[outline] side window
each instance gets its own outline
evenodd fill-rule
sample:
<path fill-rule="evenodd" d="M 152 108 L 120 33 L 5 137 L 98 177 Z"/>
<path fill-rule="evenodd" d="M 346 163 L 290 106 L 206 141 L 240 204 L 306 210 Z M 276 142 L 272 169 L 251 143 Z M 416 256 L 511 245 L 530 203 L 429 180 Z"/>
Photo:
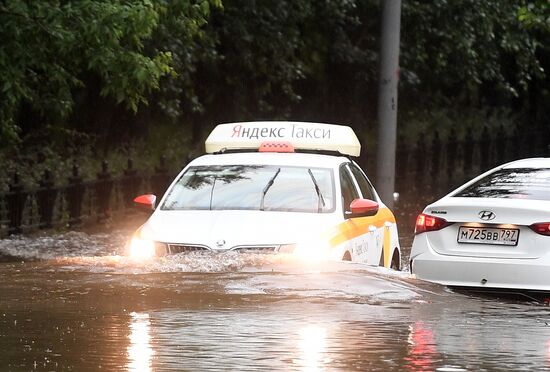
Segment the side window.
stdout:
<path fill-rule="evenodd" d="M 356 180 L 359 187 L 361 191 L 363 198 L 372 200 L 376 200 L 374 194 L 375 196 L 372 186 L 361 171 L 354 163 L 350 164 L 351 171 Z"/>
<path fill-rule="evenodd" d="M 344 213 L 351 212 L 350 207 L 351 202 L 355 199 L 359 198 L 359 196 L 352 179 L 350 174 L 345 166 L 340 166 L 340 179 L 342 196 L 343 206 Z"/>

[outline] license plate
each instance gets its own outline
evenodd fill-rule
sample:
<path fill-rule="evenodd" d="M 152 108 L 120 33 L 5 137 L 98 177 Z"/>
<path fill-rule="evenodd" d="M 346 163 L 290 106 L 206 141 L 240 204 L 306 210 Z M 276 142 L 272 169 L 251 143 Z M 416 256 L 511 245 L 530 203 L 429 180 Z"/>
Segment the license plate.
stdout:
<path fill-rule="evenodd" d="M 458 243 L 475 243 L 482 244 L 503 245 L 516 246 L 518 243 L 519 233 L 519 229 L 483 227 L 478 227 L 460 226 L 458 233 Z"/>

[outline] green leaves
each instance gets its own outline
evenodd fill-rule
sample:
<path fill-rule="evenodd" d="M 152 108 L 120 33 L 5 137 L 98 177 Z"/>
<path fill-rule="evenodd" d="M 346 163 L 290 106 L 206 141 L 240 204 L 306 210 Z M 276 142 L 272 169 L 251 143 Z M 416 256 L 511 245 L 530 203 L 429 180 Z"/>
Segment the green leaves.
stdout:
<path fill-rule="evenodd" d="M 288 0 L 266 1 L 229 0 L 189 0 L 12 0 L 0 2 L 0 140 L 13 141 L 18 134 L 52 125 L 63 126 L 111 137 L 114 130 L 129 133 L 136 127 L 150 128 L 157 122 L 196 123 L 194 135 L 203 123 L 257 118 L 287 118 L 356 123 L 360 125 L 374 119 L 378 80 L 380 0 Z M 400 107 L 419 110 L 438 105 L 489 105 L 543 107 L 548 98 L 548 80 L 543 64 L 548 62 L 549 28 L 548 0 L 434 1 L 409 0 L 402 2 Z"/>
<path fill-rule="evenodd" d="M 0 5 L 0 39 L 4 41 L 0 46 L 0 108 L 0 127 L 9 128 L 12 134 L 18 125 L 18 109 L 24 104 L 38 114 L 44 122 L 54 122 L 70 114 L 74 106 L 74 94 L 79 89 L 86 89 L 92 75 L 100 79 L 101 95 L 111 98 L 136 113 L 140 104 L 146 104 L 150 91 L 158 89 L 162 76 L 176 76 L 172 67 L 172 53 L 168 50 L 147 50 L 144 46 L 158 28 L 160 15 L 173 4 L 186 8 L 198 6 L 193 12 L 170 14 L 166 16 L 181 16 L 188 23 L 204 24 L 209 11 L 209 2 L 200 1 L 196 4 L 186 1 L 163 1 L 137 0 L 132 2 L 117 0 L 89 0 L 51 1 L 11 0 Z"/>
<path fill-rule="evenodd" d="M 536 35 L 525 30 L 517 19 L 518 12 L 524 14 L 521 5 L 524 1 L 466 1 L 429 2 L 415 1 L 403 2 L 402 46 L 401 61 L 404 84 L 416 84 L 418 89 L 447 96 L 456 97 L 456 92 L 460 92 L 467 97 L 478 96 L 481 88 L 493 90 L 493 95 L 517 97 L 526 91 L 531 79 L 542 78 L 541 67 L 537 51 L 541 44 Z M 406 78 L 412 74 L 417 78 L 411 82 Z"/>
<path fill-rule="evenodd" d="M 542 30 L 540 31 L 550 32 L 550 3 L 546 0 L 537 0 L 535 1 L 529 1 L 526 5 L 522 6 L 518 9 L 517 14 L 519 20 L 525 27 L 530 28 L 534 28 Z"/>

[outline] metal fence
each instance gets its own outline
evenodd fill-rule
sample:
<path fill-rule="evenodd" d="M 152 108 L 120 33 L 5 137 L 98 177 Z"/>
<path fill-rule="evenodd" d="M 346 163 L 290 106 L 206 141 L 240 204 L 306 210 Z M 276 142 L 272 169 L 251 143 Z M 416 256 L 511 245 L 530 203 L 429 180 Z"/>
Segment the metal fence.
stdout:
<path fill-rule="evenodd" d="M 476 132 L 471 128 L 460 138 L 452 129 L 445 137 L 437 131 L 429 133 L 421 133 L 415 141 L 408 141 L 401 139 L 397 142 L 396 165 L 396 190 L 407 199 L 414 199 L 423 195 L 428 199 L 435 199 L 449 192 L 471 178 L 497 165 L 514 160 L 529 157 L 550 157 L 550 125 L 547 129 L 542 126 L 531 130 L 509 134 L 501 127 L 491 132 L 487 126 Z M 361 160 L 361 165 L 367 167 L 369 175 L 374 176 L 375 159 L 367 154 Z"/>
<path fill-rule="evenodd" d="M 76 225 L 99 222 L 133 213 L 132 200 L 138 194 L 149 192 L 161 196 L 174 176 L 167 164 L 165 157 L 161 157 L 158 167 L 153 170 L 138 170 L 134 168 L 132 160 L 128 160 L 127 167 L 119 175 L 111 174 L 105 161 L 94 179 L 86 180 L 81 176 L 78 164 L 73 166 L 72 172 L 63 183 L 56 184 L 47 170 L 43 175 L 38 186 L 28 190 L 21 184 L 18 174 L 14 174 L 6 193 L 0 193 L 0 237 L 25 232 L 34 229 Z M 410 209 L 413 214 L 425 204 L 440 197 L 474 176 L 498 164 L 525 157 L 550 156 L 550 128 L 539 127 L 527 132 L 519 132 L 509 135 L 501 128 L 492 132 L 485 127 L 475 136 L 473 130 L 467 131 L 464 136 L 458 137 L 452 130 L 444 137 L 438 131 L 421 134 L 416 141 L 398 140 L 396 167 L 396 189 L 401 195 L 400 209 Z M 366 168 L 369 175 L 374 177 L 375 158 L 367 151 L 359 160 L 360 165 Z"/>
<path fill-rule="evenodd" d="M 167 166 L 165 157 L 161 157 L 159 165 L 153 172 L 142 171 L 134 168 L 133 161 L 129 159 L 126 167 L 121 174 L 115 175 L 109 171 L 107 162 L 103 160 L 101 168 L 94 179 L 88 180 L 84 179 L 77 164 L 73 166 L 72 171 L 63 184 L 55 184 L 50 171 L 45 171 L 36 188 L 25 188 L 21 182 L 19 175 L 15 173 L 8 185 L 8 192 L 0 194 L 0 237 L 12 234 L 17 234 L 41 228 L 63 227 L 94 223 L 106 221 L 119 216 L 135 212 L 132 206 L 133 198 L 140 193 L 150 192 L 158 195 L 162 194 L 174 176 Z"/>
<path fill-rule="evenodd" d="M 550 157 L 550 126 L 542 126 L 528 131 L 507 133 L 503 128 L 491 131 L 486 127 L 478 131 L 468 130 L 460 137 L 452 130 L 446 135 L 442 135 L 437 131 L 422 134 L 414 141 L 399 140 L 397 145 L 395 190 L 400 193 L 400 199 L 394 208 L 403 231 L 412 231 L 417 214 L 421 212 L 426 205 L 440 198 L 465 182 L 495 166 L 514 160 L 531 157 Z M 362 160 L 361 165 L 366 167 L 370 176 L 374 177 L 375 159 L 367 154 Z"/>

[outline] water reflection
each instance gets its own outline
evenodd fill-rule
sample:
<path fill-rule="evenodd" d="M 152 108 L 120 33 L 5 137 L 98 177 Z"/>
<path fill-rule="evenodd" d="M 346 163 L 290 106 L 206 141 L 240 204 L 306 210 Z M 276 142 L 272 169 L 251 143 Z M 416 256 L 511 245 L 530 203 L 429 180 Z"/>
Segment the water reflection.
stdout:
<path fill-rule="evenodd" d="M 284 371 L 323 370 L 337 371 L 440 370 L 550 370 L 550 316 L 547 307 L 538 304 L 491 299 L 452 292 L 442 287 L 410 279 L 407 275 L 345 263 L 321 264 L 319 272 L 276 255 L 242 254 L 177 256 L 140 264 L 110 255 L 111 249 L 94 247 L 93 236 L 73 234 L 57 245 L 33 244 L 31 238 L 0 242 L 0 252 L 12 252 L 19 257 L 43 258 L 41 251 L 56 255 L 54 260 L 2 263 L 0 270 L 0 370 L 106 370 L 151 371 L 155 370 L 222 371 Z M 65 248 L 80 245 L 92 247 L 84 257 Z"/>
<path fill-rule="evenodd" d="M 435 369 L 433 357 L 436 352 L 436 350 L 433 333 L 431 329 L 425 326 L 423 322 L 417 322 L 409 326 L 409 335 L 408 339 L 409 351 L 409 355 L 404 359 L 408 362 L 407 369 L 412 371 L 427 370 L 433 370 Z"/>
<path fill-rule="evenodd" d="M 129 340 L 130 338 L 130 344 L 128 348 L 128 356 L 129 360 L 128 369 L 130 371 L 152 371 L 152 358 L 154 354 L 151 343 L 151 325 L 149 317 L 149 314 L 132 312 L 131 314 L 130 331 Z"/>
<path fill-rule="evenodd" d="M 326 347 L 327 329 L 318 325 L 309 325 L 299 330 L 299 339 L 298 344 L 301 355 L 301 359 L 296 362 L 307 371 L 316 371 L 324 369 L 323 367 L 329 362 L 328 358 L 325 358 L 326 352 Z"/>

